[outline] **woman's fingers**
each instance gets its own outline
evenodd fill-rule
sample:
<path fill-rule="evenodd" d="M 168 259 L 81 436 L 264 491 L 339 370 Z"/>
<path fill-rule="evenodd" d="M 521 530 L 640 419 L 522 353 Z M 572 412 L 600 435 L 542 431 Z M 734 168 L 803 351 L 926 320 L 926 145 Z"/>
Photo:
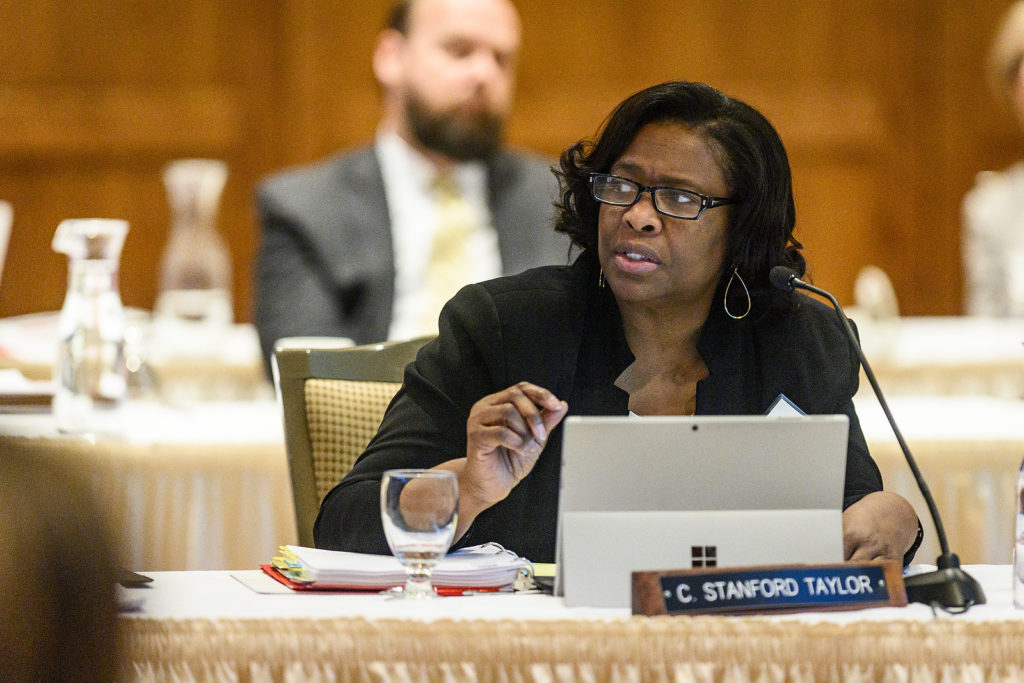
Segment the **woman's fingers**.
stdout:
<path fill-rule="evenodd" d="M 474 424 L 487 428 L 483 432 L 491 437 L 488 441 L 492 447 L 503 446 L 512 450 L 531 455 L 538 453 L 546 442 L 551 429 L 558 424 L 568 409 L 567 403 L 559 400 L 547 389 L 525 382 L 521 382 L 500 392 L 487 396 L 476 404 L 471 412 L 469 428 L 472 432 Z"/>
<path fill-rule="evenodd" d="M 501 402 L 506 402 L 515 408 L 522 420 L 527 426 L 535 439 L 542 443 L 546 441 L 549 431 L 545 423 L 543 411 L 557 409 L 560 403 L 556 397 L 548 390 L 527 382 L 520 382 L 495 395 L 496 399 Z"/>
<path fill-rule="evenodd" d="M 497 424 L 492 426 L 481 426 L 476 433 L 476 445 L 479 452 L 491 452 L 501 447 L 511 452 L 531 457 L 540 453 L 544 444 L 536 440 L 530 432 L 522 433 Z"/>
<path fill-rule="evenodd" d="M 507 432 L 516 435 L 519 440 L 532 439 L 533 433 L 525 418 L 516 406 L 510 403 L 503 403 L 498 405 L 484 406 L 478 412 L 475 421 L 490 434 L 497 435 Z M 505 437 L 500 440 L 501 445 L 508 445 L 512 443 Z"/>
<path fill-rule="evenodd" d="M 548 410 L 546 409 L 543 413 L 545 427 L 548 433 L 555 427 L 558 425 L 568 412 L 568 404 L 564 401 L 558 401 L 558 405 L 556 409 Z"/>
<path fill-rule="evenodd" d="M 541 444 L 547 440 L 547 433 L 541 413 L 541 409 L 536 401 L 539 393 L 531 390 L 541 388 L 525 383 L 520 384 L 509 388 L 510 401 L 531 432 L 534 439 Z"/>

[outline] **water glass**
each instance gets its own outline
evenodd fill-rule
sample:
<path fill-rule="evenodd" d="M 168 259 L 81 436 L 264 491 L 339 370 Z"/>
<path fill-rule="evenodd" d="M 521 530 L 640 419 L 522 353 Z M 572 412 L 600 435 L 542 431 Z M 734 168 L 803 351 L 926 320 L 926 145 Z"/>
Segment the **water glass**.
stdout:
<path fill-rule="evenodd" d="M 392 552 L 406 570 L 407 578 L 404 588 L 394 596 L 410 599 L 430 598 L 435 595 L 431 580 L 432 572 L 436 562 L 447 553 L 453 539 L 457 520 L 458 498 L 458 485 L 455 473 L 442 470 L 400 469 L 386 471 L 382 479 L 380 495 L 382 523 L 387 541 Z"/>

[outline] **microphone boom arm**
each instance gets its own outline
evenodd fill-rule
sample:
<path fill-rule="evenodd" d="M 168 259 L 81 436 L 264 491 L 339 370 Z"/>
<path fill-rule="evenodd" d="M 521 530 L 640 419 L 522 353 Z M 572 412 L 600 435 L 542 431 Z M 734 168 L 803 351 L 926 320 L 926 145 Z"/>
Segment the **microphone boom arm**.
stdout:
<path fill-rule="evenodd" d="M 946 555 L 950 553 L 945 532 L 938 509 L 930 490 L 897 425 L 872 369 L 859 343 L 852 345 L 871 387 L 878 398 L 881 407 L 920 489 L 936 528 L 941 554 Z M 840 304 L 831 293 L 795 278 L 792 286 L 810 291 L 829 300 L 836 311 L 850 339 L 856 339 L 856 335 Z"/>
<path fill-rule="evenodd" d="M 985 604 L 985 595 L 977 581 L 961 569 L 957 555 L 950 552 L 945 532 L 938 509 L 930 490 L 897 425 L 854 331 L 840 304 L 831 293 L 800 280 L 795 271 L 782 265 L 773 267 L 768 277 L 772 285 L 782 290 L 803 289 L 827 299 L 835 310 L 902 451 L 928 509 L 936 530 L 941 552 L 936 562 L 938 570 L 905 577 L 905 584 L 908 600 L 940 607 L 949 612 L 966 612 L 973 604 Z"/>

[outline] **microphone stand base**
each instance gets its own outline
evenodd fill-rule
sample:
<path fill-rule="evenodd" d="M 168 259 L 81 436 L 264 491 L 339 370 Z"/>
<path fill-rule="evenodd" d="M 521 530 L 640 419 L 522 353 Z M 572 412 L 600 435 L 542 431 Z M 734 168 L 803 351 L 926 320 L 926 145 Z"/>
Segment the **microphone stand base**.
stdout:
<path fill-rule="evenodd" d="M 904 581 L 908 601 L 925 604 L 953 612 L 965 611 L 974 605 L 984 604 L 986 600 L 983 590 L 978 582 L 960 568 L 958 557 L 954 554 L 940 556 L 937 562 L 938 570 L 906 577 Z"/>

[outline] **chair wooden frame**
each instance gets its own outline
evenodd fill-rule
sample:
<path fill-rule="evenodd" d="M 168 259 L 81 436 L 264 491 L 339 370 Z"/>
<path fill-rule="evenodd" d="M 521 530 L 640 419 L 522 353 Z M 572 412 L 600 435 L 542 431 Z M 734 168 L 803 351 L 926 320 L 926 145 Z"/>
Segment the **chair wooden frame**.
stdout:
<path fill-rule="evenodd" d="M 283 416 L 286 448 L 289 465 L 299 542 L 303 546 L 313 546 L 313 527 L 320 505 L 315 476 L 314 448 L 311 439 L 305 388 L 307 380 L 318 379 L 401 383 L 406 365 L 414 359 L 418 350 L 434 337 L 427 336 L 405 341 L 386 342 L 370 345 L 352 346 L 350 340 L 338 338 L 283 338 L 276 343 L 272 363 L 274 381 Z"/>

